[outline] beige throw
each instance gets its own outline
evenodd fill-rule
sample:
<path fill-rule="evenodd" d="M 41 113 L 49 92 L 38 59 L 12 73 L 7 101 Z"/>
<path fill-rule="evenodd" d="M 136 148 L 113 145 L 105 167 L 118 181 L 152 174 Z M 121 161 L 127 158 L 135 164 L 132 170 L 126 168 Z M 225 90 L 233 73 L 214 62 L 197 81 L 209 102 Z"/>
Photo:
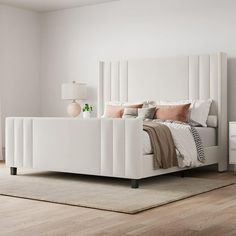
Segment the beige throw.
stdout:
<path fill-rule="evenodd" d="M 164 169 L 176 166 L 178 166 L 178 164 L 175 145 L 170 131 L 168 127 L 165 125 L 156 122 L 148 121 L 144 121 L 143 129 L 149 134 L 154 157 L 153 159 L 154 165 L 154 169 L 162 168 Z"/>

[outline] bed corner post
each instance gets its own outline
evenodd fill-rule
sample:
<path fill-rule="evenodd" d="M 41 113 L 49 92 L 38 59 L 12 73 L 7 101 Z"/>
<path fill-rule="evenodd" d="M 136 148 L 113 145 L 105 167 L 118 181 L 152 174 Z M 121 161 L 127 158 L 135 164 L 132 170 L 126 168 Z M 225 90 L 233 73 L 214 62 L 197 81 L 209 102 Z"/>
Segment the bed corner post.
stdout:
<path fill-rule="evenodd" d="M 131 188 L 139 188 L 139 180 L 135 179 L 131 179 Z"/>
<path fill-rule="evenodd" d="M 219 98 L 218 115 L 219 119 L 218 130 L 218 144 L 220 148 L 220 154 L 218 162 L 218 171 L 220 172 L 227 171 L 228 169 L 228 126 L 227 107 L 227 103 L 228 105 L 227 98 L 227 55 L 224 53 L 219 53 L 218 60 L 219 69 L 218 70 L 218 74 L 219 82 L 218 80 L 219 88 Z"/>
<path fill-rule="evenodd" d="M 13 175 L 17 175 L 17 168 L 15 167 L 10 167 L 10 174 Z"/>

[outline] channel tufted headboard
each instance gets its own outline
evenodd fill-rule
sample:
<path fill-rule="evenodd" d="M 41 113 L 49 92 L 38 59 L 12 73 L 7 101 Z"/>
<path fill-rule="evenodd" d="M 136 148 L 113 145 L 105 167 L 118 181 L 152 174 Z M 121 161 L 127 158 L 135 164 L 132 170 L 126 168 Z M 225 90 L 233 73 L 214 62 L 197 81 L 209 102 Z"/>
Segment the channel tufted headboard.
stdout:
<path fill-rule="evenodd" d="M 208 55 L 197 55 L 174 57 L 151 59 L 135 59 L 123 61 L 100 61 L 98 99 L 98 116 L 100 117 L 104 111 L 105 102 L 112 101 L 132 102 L 166 100 L 199 99 L 206 99 L 211 98 L 213 102 L 210 113 L 218 116 L 218 144 L 226 153 L 227 147 L 227 55 L 223 53 Z"/>

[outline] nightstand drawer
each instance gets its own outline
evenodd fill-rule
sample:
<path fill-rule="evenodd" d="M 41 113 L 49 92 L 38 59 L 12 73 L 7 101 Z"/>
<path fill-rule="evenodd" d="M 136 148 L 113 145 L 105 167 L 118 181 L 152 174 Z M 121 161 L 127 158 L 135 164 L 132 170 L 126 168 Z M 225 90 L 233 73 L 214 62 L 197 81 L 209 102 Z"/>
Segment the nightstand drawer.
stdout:
<path fill-rule="evenodd" d="M 229 143 L 229 149 L 231 150 L 235 149 L 236 151 L 236 136 L 235 138 L 232 134 L 232 136 L 230 136 Z"/>
<path fill-rule="evenodd" d="M 236 149 L 234 150 L 230 150 L 229 153 L 229 161 L 230 159 L 229 163 L 232 164 L 236 164 Z"/>
<path fill-rule="evenodd" d="M 236 124 L 230 124 L 229 127 L 229 136 L 231 137 L 235 137 L 236 139 Z"/>
<path fill-rule="evenodd" d="M 229 125 L 229 163 L 232 164 L 236 164 L 236 122 L 230 122 Z"/>
<path fill-rule="evenodd" d="M 231 140 L 236 139 L 236 134 L 230 134 L 229 138 L 231 139 L 229 140 L 233 139 Z"/>

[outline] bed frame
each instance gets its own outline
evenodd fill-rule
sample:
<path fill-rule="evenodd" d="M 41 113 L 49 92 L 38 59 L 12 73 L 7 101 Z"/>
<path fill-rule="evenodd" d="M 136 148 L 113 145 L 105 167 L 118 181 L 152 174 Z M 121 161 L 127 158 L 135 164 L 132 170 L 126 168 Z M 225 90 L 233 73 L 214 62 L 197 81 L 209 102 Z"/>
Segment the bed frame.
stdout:
<path fill-rule="evenodd" d="M 227 144 L 227 57 L 225 53 L 210 55 L 172 57 L 166 58 L 134 60 L 115 62 L 100 62 L 99 67 L 98 112 L 98 118 L 91 119 L 57 118 L 29 118 L 12 117 L 6 119 L 6 165 L 9 166 L 13 175 L 17 174 L 17 168 L 24 167 L 50 171 L 55 171 L 124 178 L 131 179 L 131 187 L 138 188 L 138 179 L 184 170 L 177 167 L 153 170 L 153 155 L 143 155 L 142 150 L 143 138 L 142 134 L 143 130 L 142 119 L 113 119 L 99 118 L 103 114 L 105 102 L 111 101 L 132 102 L 141 102 L 147 100 L 155 101 L 159 100 L 204 99 L 213 98 L 213 103 L 210 114 L 218 116 L 217 146 L 205 148 L 206 160 L 205 165 L 218 164 L 218 171 L 226 171 L 228 165 Z"/>

